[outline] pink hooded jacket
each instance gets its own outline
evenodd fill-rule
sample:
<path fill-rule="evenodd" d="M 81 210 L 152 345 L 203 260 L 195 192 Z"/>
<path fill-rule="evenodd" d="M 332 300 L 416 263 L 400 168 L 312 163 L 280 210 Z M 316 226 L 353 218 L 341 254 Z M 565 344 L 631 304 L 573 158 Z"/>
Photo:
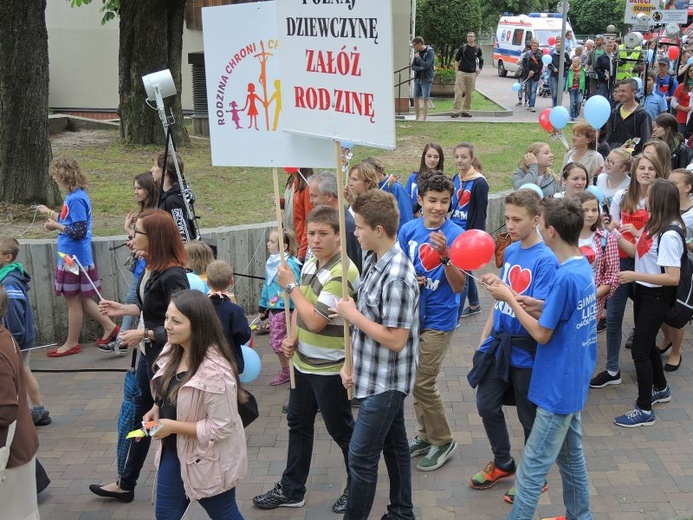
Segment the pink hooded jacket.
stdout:
<path fill-rule="evenodd" d="M 237 407 L 237 384 L 229 365 L 216 348 L 210 347 L 205 358 L 192 378 L 179 389 L 177 399 L 177 421 L 196 422 L 197 438 L 177 435 L 177 452 L 181 465 L 181 474 L 186 494 L 190 500 L 197 500 L 217 495 L 235 487 L 240 479 L 246 475 L 247 467 L 246 437 Z M 170 345 L 166 344 L 157 362 L 159 369 L 151 381 L 151 388 L 154 395 L 158 379 L 162 377 L 169 358 Z M 161 455 L 162 443 L 158 441 L 155 462 L 158 470 Z"/>

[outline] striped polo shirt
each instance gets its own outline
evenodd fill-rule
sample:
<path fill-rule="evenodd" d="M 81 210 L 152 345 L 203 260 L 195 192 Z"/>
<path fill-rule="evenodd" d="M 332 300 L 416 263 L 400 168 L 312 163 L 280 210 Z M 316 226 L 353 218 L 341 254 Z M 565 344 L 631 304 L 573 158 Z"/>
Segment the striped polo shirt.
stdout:
<path fill-rule="evenodd" d="M 339 374 L 344 360 L 343 320 L 339 318 L 329 319 L 330 309 L 335 307 L 335 302 L 342 298 L 342 265 L 339 253 L 319 268 L 317 258 L 308 259 L 302 268 L 300 290 L 319 315 L 328 320 L 328 324 L 318 333 L 311 332 L 299 315 L 297 320 L 298 330 L 298 345 L 294 358 L 294 367 L 301 372 L 319 375 L 330 375 Z M 348 277 L 348 295 L 353 298 L 358 286 L 358 271 L 353 263 L 349 260 Z"/>

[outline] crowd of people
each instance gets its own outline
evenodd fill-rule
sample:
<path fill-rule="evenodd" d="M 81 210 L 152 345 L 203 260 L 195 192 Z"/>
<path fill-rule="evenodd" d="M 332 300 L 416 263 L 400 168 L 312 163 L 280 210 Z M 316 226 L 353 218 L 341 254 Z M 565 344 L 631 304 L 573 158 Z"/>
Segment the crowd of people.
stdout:
<path fill-rule="evenodd" d="M 680 120 L 665 111 L 652 118 L 643 101 L 659 83 L 651 77 L 640 100 L 638 83 L 630 76 L 616 81 L 612 97 L 616 103 L 599 142 L 596 130 L 584 123 L 572 125 L 572 145 L 555 171 L 553 150 L 545 141 L 529 144 L 510 178 L 515 190 L 504 199 L 505 225 L 512 243 L 501 252 L 501 272 L 480 274 L 458 269 L 451 260 L 451 245 L 468 230 L 485 230 L 490 186 L 474 144 L 464 141 L 451 148 L 455 175 L 445 173 L 445 150 L 437 143 L 425 144 L 418 168 L 403 185 L 373 156 L 348 167 L 345 260 L 341 255 L 338 184 L 335 173 L 304 168 L 287 169 L 283 227 L 269 230 L 265 282 L 257 309 L 268 322 L 269 344 L 279 363 L 270 385 L 281 386 L 295 376 L 286 407 L 288 431 L 286 465 L 276 485 L 251 500 L 259 510 L 304 506 L 318 412 L 343 455 L 345 486 L 331 508 L 348 519 L 368 519 L 373 505 L 381 453 L 385 458 L 389 482 L 389 504 L 382 520 L 413 519 L 412 458 L 418 471 L 435 471 L 448 462 L 458 448 L 438 385 L 454 330 L 482 310 L 478 291 L 487 291 L 493 298 L 468 376 L 494 459 L 468 479 L 471 489 L 489 489 L 502 479 L 515 476 L 515 485 L 504 494 L 512 519 L 533 519 L 540 495 L 548 489 L 547 474 L 555 461 L 561 470 L 566 514 L 554 518 L 590 519 L 589 480 L 582 444 L 581 413 L 592 390 L 621 384 L 620 359 L 626 303 L 632 298 L 634 328 L 627 341 L 638 378 L 635 405 L 613 420 L 618 427 L 652 426 L 657 422 L 653 406 L 673 399 L 666 375 L 681 367 L 684 330 L 666 323 L 687 251 L 693 251 L 693 174 Z M 246 438 L 238 407 L 249 398 L 239 381 L 245 362 L 241 347 L 252 337 L 248 321 L 232 295 L 233 271 L 205 242 L 194 240 L 175 171 L 184 169 L 180 154 L 158 154 L 150 171 L 136 176 L 132 184 L 137 208 L 124 219 L 133 277 L 124 302 L 101 298 L 99 277 L 91 250 L 92 220 L 85 174 L 73 158 L 57 158 L 51 165 L 50 174 L 66 194 L 60 212 L 40 205 L 47 231 L 56 231 L 61 256 L 56 267 L 55 292 L 67 299 L 68 339 L 48 357 L 79 355 L 79 338 L 84 312 L 103 328 L 95 343 L 100 351 L 119 353 L 137 349 L 135 417 L 158 427 L 131 447 L 116 481 L 88 487 L 97 496 L 131 503 L 153 437 L 156 442 L 156 519 L 181 519 L 191 501 L 198 501 L 211 518 L 240 519 L 235 488 L 247 472 Z M 21 245 L 15 238 L 0 235 L 0 421 L 0 437 L 12 445 L 0 497 L 17 492 L 17 512 L 35 511 L 36 426 L 51 423 L 27 355 L 36 337 L 28 294 L 31 277 L 16 260 Z M 502 406 L 514 404 L 524 433 L 523 457 L 514 460 Z M 579 46 L 568 70 L 568 79 L 587 85 Z M 404 421 L 407 395 L 412 394 L 417 433 L 408 436 Z M 613 43 L 597 36 L 595 47 L 584 51 L 599 63 Z M 606 333 L 606 367 L 595 373 L 599 333 Z M 344 322 L 351 326 L 352 371 L 345 364 Z M 676 111 L 678 86 L 668 83 L 673 95 L 661 97 Z M 559 40 L 551 55 L 562 52 Z"/>

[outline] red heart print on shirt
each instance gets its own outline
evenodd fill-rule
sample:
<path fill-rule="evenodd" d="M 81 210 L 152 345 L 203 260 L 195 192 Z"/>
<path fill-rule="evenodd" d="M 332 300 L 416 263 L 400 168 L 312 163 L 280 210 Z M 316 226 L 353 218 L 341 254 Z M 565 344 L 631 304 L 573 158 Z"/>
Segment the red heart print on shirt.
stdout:
<path fill-rule="evenodd" d="M 589 264 L 593 264 L 596 258 L 596 255 L 594 250 L 589 246 L 582 246 L 579 248 L 582 254 L 587 260 Z"/>
<path fill-rule="evenodd" d="M 419 255 L 422 265 L 426 271 L 430 271 L 438 267 L 441 263 L 439 254 L 431 245 L 427 244 L 422 244 L 419 248 Z"/>
<path fill-rule="evenodd" d="M 637 254 L 639 258 L 643 258 L 650 250 L 653 244 L 653 239 L 647 235 L 649 233 L 643 232 L 638 240 L 636 248 Z"/>
<path fill-rule="evenodd" d="M 67 217 L 69 213 L 69 209 L 68 207 L 64 202 L 60 213 L 60 219 L 64 221 Z"/>
<path fill-rule="evenodd" d="M 466 206 L 469 202 L 471 198 L 471 192 L 467 190 L 459 189 L 457 193 L 457 197 L 459 202 L 458 206 L 462 207 Z"/>
<path fill-rule="evenodd" d="M 508 271 L 508 280 L 511 288 L 520 295 L 530 286 L 532 279 L 532 274 L 530 270 L 521 268 L 519 265 L 515 265 Z"/>

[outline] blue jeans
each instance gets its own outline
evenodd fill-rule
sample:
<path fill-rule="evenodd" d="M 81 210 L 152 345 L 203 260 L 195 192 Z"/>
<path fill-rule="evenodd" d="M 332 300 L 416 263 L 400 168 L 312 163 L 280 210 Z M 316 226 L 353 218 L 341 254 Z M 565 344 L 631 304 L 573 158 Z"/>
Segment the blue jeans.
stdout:
<path fill-rule="evenodd" d="M 181 520 L 190 502 L 186 495 L 181 474 L 181 467 L 177 454 L 163 447 L 157 478 L 157 489 L 155 509 L 156 520 Z M 244 520 L 236 503 L 236 487 L 211 497 L 200 499 L 199 502 L 212 520 Z"/>
<path fill-rule="evenodd" d="M 468 296 L 470 306 L 475 307 L 479 306 L 479 299 L 478 290 L 475 279 L 470 276 L 472 273 L 470 272 L 466 277 L 466 283 L 464 288 L 460 294 L 460 302 L 459 313 L 461 314 L 465 307 L 465 302 Z"/>
<path fill-rule="evenodd" d="M 610 87 L 608 82 L 604 81 L 600 81 L 598 85 L 598 94 L 604 97 L 611 103 L 612 103 L 611 95 L 612 91 Z"/>
<path fill-rule="evenodd" d="M 529 79 L 528 78 L 525 84 L 525 88 L 528 96 L 529 107 L 535 107 L 536 98 L 538 86 L 539 78 L 540 74 L 536 75 Z"/>
<path fill-rule="evenodd" d="M 526 443 L 530 435 L 536 414 L 536 406 L 528 398 L 529 386 L 532 372 L 532 368 L 518 368 L 510 367 L 509 382 L 494 377 L 495 371 L 495 362 L 477 387 L 476 398 L 477 409 L 482 421 L 489 441 L 496 465 L 502 467 L 506 467 L 512 462 L 509 434 L 503 410 L 503 399 L 507 392 L 512 390 L 515 398 L 517 415 L 523 427 Z"/>
<path fill-rule="evenodd" d="M 124 304 L 137 304 L 137 288 L 144 271 L 141 274 L 132 278 L 127 295 L 126 295 Z M 136 328 L 138 323 L 139 317 L 130 315 L 127 315 L 123 317 L 120 329 L 122 331 L 130 330 Z"/>
<path fill-rule="evenodd" d="M 130 446 L 125 467 L 123 474 L 119 476 L 119 486 L 125 490 L 134 490 L 142 468 L 145 462 L 150 444 L 151 438 L 147 436 L 142 438 L 137 442 L 133 441 Z M 154 403 L 151 393 L 150 383 L 154 374 L 151 366 L 144 355 L 140 353 L 136 373 L 136 378 L 141 394 L 135 401 L 135 414 L 136 420 L 141 421 L 142 417 L 153 407 Z"/>
<path fill-rule="evenodd" d="M 628 298 L 632 297 L 633 283 L 619 285 L 607 304 L 606 320 L 607 348 L 607 370 L 616 372 L 620 370 L 619 366 L 619 356 L 622 337 L 622 326 Z M 622 258 L 620 261 L 620 271 L 630 270 L 634 270 L 634 259 L 628 258 Z"/>
<path fill-rule="evenodd" d="M 549 86 L 551 94 L 552 102 L 552 107 L 555 107 L 557 104 L 558 82 L 558 76 L 551 73 L 549 76 Z"/>
<path fill-rule="evenodd" d="M 320 410 L 328 433 L 341 448 L 348 476 L 349 445 L 354 427 L 352 412 L 345 388 L 342 384 L 340 375 L 324 375 L 304 374 L 296 369 L 295 374 L 296 387 L 290 390 L 287 418 L 289 430 L 287 465 L 281 479 L 282 489 L 286 497 L 300 501 L 304 497 L 313 452 L 314 434 L 314 425 L 316 414 Z M 347 476 L 347 487 L 350 480 Z"/>
<path fill-rule="evenodd" d="M 530 437 L 525 446 L 524 454 L 516 475 L 516 487 L 517 491 L 512 510 L 508 516 L 508 520 L 533 520 L 543 485 L 554 461 L 558 464 L 563 484 L 563 498 L 568 520 L 592 520 L 589 505 L 589 480 L 581 440 L 582 435 L 580 412 L 564 415 L 555 414 L 538 407 L 535 420 Z"/>
<path fill-rule="evenodd" d="M 570 117 L 574 119 L 578 117 L 580 113 L 583 94 L 579 89 L 569 89 L 570 101 Z"/>
<path fill-rule="evenodd" d="M 344 520 L 368 520 L 372 507 L 378 479 L 378 467 L 381 450 L 384 457 L 390 481 L 390 503 L 387 508 L 391 518 L 414 520 L 411 479 L 411 462 L 403 412 L 406 395 L 398 391 L 393 390 L 364 398 L 361 402 L 357 419 L 349 447 L 349 468 L 351 479 L 349 490 L 349 499 Z"/>

